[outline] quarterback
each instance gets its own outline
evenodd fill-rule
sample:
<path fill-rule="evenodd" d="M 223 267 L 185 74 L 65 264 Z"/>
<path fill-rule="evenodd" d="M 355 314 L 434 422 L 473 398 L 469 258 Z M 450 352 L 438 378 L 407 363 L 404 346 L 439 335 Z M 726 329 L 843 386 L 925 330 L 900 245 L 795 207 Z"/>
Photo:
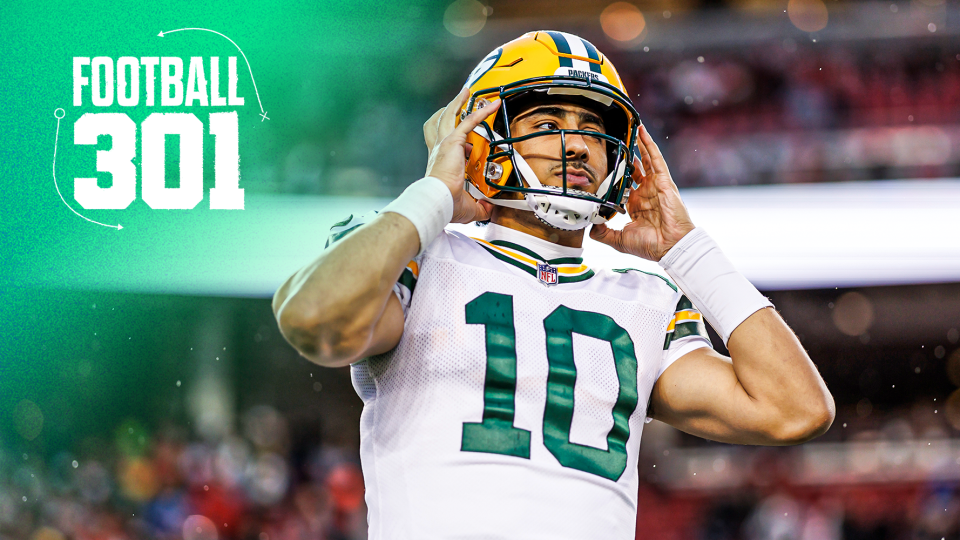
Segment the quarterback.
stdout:
<path fill-rule="evenodd" d="M 639 445 L 645 418 L 656 418 L 690 434 L 728 443 L 771 445 L 797 444 L 826 432 L 834 419 L 835 405 L 813 362 L 771 304 L 733 266 L 706 232 L 694 226 L 656 144 L 642 125 L 614 65 L 589 42 L 571 34 L 539 30 L 496 48 L 470 75 L 462 92 L 424 124 L 424 135 L 430 154 L 426 174 L 376 216 L 339 222 L 319 258 L 292 276 L 276 293 L 273 306 L 282 333 L 301 354 L 324 367 L 350 366 L 354 387 L 362 399 L 361 448 L 371 539 L 629 539 L 636 535 Z M 625 253 L 658 262 L 667 277 L 628 269 L 593 269 L 580 257 L 586 229 L 592 239 Z M 490 222 L 473 238 L 443 229 L 448 223 Z M 709 322 L 726 343 L 730 358 L 713 351 L 703 321 Z M 631 221 L 620 231 L 604 225 L 616 213 L 626 213 Z"/>

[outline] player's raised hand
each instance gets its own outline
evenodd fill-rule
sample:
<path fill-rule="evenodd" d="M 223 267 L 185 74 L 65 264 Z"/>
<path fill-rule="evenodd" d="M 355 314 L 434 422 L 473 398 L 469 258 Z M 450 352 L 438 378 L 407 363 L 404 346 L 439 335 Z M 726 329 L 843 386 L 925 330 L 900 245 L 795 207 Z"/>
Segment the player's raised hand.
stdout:
<path fill-rule="evenodd" d="M 467 116 L 457 126 L 456 118 L 469 96 L 468 88 L 464 88 L 448 105 L 433 115 L 424 125 L 424 133 L 425 141 L 430 151 L 426 174 L 439 179 L 445 183 L 453 195 L 454 207 L 452 223 L 465 223 L 488 220 L 493 206 L 485 201 L 478 202 L 464 190 L 464 172 L 466 160 L 465 156 L 469 153 L 466 141 L 467 134 L 499 108 L 500 100 L 496 99 L 484 107 L 476 110 Z"/>
<path fill-rule="evenodd" d="M 604 224 L 594 225 L 590 233 L 591 238 L 623 252 L 658 262 L 680 239 L 694 228 L 688 213 L 680 198 L 678 189 L 673 181 L 661 152 L 643 125 L 640 126 L 638 147 L 641 159 L 634 159 L 634 181 L 640 185 L 631 191 L 626 207 L 631 220 L 621 231 L 611 229 Z"/>

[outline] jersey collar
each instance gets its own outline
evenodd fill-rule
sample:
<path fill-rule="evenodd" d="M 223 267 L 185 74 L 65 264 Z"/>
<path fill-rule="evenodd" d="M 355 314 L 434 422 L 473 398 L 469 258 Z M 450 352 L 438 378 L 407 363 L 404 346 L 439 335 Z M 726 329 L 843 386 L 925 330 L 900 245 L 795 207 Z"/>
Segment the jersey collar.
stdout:
<path fill-rule="evenodd" d="M 550 259 L 565 258 L 582 258 L 583 248 L 578 248 L 559 245 L 516 230 L 493 223 L 489 223 L 485 228 L 484 239 L 489 242 L 495 244 L 499 241 L 507 242 L 521 246 L 531 251 L 542 255 L 547 259 L 540 258 L 539 260 L 546 261 Z"/>
<path fill-rule="evenodd" d="M 472 238 L 481 246 L 495 257 L 536 277 L 539 263 L 545 263 L 556 268 L 559 283 L 568 283 L 586 280 L 593 276 L 594 272 L 583 264 L 582 257 L 583 248 L 576 248 L 558 245 L 512 229 L 491 223 L 486 226 L 485 238 Z"/>

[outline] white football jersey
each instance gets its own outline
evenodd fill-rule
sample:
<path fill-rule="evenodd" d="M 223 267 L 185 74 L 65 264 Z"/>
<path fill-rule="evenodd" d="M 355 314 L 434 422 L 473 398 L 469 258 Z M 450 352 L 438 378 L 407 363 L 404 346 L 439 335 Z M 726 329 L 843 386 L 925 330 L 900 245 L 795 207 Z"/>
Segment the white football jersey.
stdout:
<path fill-rule="evenodd" d="M 402 339 L 393 351 L 351 365 L 353 385 L 364 402 L 361 420 L 361 452 L 371 539 L 634 539 L 636 525 L 639 444 L 652 386 L 665 368 L 685 353 L 710 345 L 701 316 L 674 285 L 660 276 L 633 270 L 591 270 L 576 256 L 544 258 L 528 246 L 543 247 L 546 242 L 491 224 L 486 239 L 474 239 L 447 230 L 408 266 L 395 289 L 404 307 L 406 319 Z M 362 221 L 347 220 L 334 228 L 332 239 L 340 239 Z"/>

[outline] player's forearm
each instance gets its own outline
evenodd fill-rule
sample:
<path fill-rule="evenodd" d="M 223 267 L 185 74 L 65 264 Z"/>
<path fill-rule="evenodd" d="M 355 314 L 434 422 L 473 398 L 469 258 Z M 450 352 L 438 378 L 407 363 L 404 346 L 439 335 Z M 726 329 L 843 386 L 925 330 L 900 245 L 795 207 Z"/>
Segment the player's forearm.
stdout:
<path fill-rule="evenodd" d="M 830 427 L 835 415 L 834 401 L 816 367 L 790 328 L 772 308 L 758 310 L 734 330 L 727 345 L 739 383 L 761 413 L 759 420 L 761 429 L 771 434 L 775 440 L 785 443 L 799 443 L 821 435 Z"/>
<path fill-rule="evenodd" d="M 295 274 L 278 290 L 274 298 L 273 307 L 282 334 L 301 354 L 323 365 L 339 365 L 352 359 L 368 347 L 377 323 L 385 308 L 393 287 L 406 265 L 415 257 L 421 243 L 417 230 L 407 218 L 395 213 L 384 213 L 335 244 L 312 263 Z"/>
<path fill-rule="evenodd" d="M 736 395 L 722 398 L 725 403 L 735 404 L 738 411 L 734 416 L 727 410 L 717 410 L 717 404 L 702 403 L 709 416 L 740 424 L 736 432 L 740 434 L 750 432 L 749 441 L 763 440 L 765 444 L 788 444 L 813 438 L 828 429 L 834 417 L 834 402 L 815 367 L 791 330 L 773 309 L 771 304 L 733 266 L 713 240 L 703 230 L 695 229 L 679 241 L 660 262 L 722 337 L 731 354 L 733 375 L 731 391 Z M 692 398 L 684 402 L 697 403 L 698 399 Z"/>

